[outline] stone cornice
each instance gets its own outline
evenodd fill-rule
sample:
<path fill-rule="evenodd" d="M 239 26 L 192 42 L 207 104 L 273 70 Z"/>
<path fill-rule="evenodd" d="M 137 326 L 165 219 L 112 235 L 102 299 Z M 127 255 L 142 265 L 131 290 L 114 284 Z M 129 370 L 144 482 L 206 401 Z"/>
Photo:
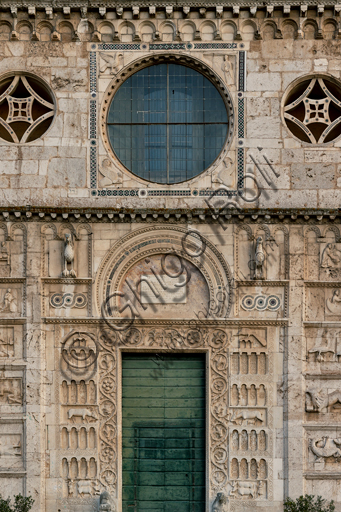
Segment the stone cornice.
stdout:
<path fill-rule="evenodd" d="M 328 223 L 341 220 L 341 209 L 277 209 L 228 209 L 228 214 L 226 209 L 192 208 L 175 209 L 169 208 L 135 208 L 122 208 L 118 209 L 112 208 L 73 208 L 67 207 L 63 208 L 23 206 L 14 208 L 0 207 L 0 221 L 32 221 L 49 222 L 54 221 L 63 222 L 68 221 L 77 222 L 92 222 L 133 223 L 137 222 L 174 224 L 183 223 L 201 223 L 226 225 L 230 223 L 271 223 L 275 222 L 313 225 L 321 223 Z"/>
<path fill-rule="evenodd" d="M 177 319 L 146 319 L 142 320 L 135 320 L 132 327 L 147 327 L 145 328 L 156 326 L 169 328 L 169 326 L 188 327 L 198 326 L 208 328 L 222 328 L 238 326 L 284 326 L 288 324 L 289 318 L 258 320 L 253 320 L 242 318 L 210 319 L 201 320 L 191 319 L 175 320 Z M 84 324 L 92 324 L 94 327 L 98 325 L 107 325 L 105 321 L 101 318 L 95 317 L 89 318 L 46 317 L 42 320 L 47 324 L 61 324 L 70 325 L 75 324 L 79 325 Z M 126 324 L 126 321 L 122 320 L 119 318 L 111 317 L 115 324 L 121 323 Z"/>
<path fill-rule="evenodd" d="M 136 6 L 144 8 L 155 7 L 160 9 L 172 6 L 176 10 L 182 10 L 187 7 L 200 8 L 219 8 L 220 6 L 233 9 L 233 7 L 238 6 L 248 8 L 256 7 L 261 10 L 266 10 L 268 6 L 273 6 L 277 8 L 283 8 L 287 6 L 291 6 L 299 9 L 302 4 L 292 0 L 273 0 L 267 3 L 254 1 L 238 0 L 234 1 L 228 0 L 209 1 L 201 2 L 190 0 L 180 3 L 173 0 L 167 1 L 156 0 L 152 2 L 148 1 L 135 1 L 131 2 L 111 1 L 105 1 L 105 7 L 114 9 L 121 8 L 128 10 Z M 44 9 L 50 6 L 55 10 L 59 8 L 68 7 L 72 9 L 76 9 L 80 7 L 85 7 L 89 9 L 103 7 L 103 1 L 97 0 L 88 1 L 76 0 L 72 2 L 61 0 L 57 1 L 40 3 L 29 1 L 8 0 L 1 2 L 1 8 L 8 8 L 12 6 L 19 8 L 26 8 L 34 6 L 37 9 Z M 339 1 L 322 0 L 318 1 L 314 0 L 305 0 L 304 5 L 317 7 L 321 5 L 331 7 L 338 6 Z"/>

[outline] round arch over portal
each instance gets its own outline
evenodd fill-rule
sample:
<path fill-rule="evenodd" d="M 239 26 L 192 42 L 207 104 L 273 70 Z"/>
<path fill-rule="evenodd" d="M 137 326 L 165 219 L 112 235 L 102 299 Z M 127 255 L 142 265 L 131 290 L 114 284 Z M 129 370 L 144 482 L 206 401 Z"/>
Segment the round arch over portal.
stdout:
<path fill-rule="evenodd" d="M 210 304 L 216 303 L 222 293 L 227 295 L 218 315 L 220 319 L 227 318 L 231 312 L 232 296 L 231 292 L 232 278 L 230 268 L 220 253 L 210 242 L 200 235 L 205 244 L 205 251 L 198 257 L 191 256 L 184 251 L 184 241 L 188 235 L 188 230 L 180 227 L 171 227 L 155 226 L 136 230 L 125 237 L 111 249 L 103 259 L 97 274 L 96 285 L 96 303 L 97 313 L 101 315 L 102 307 L 110 297 L 118 291 L 125 276 L 136 263 L 144 258 L 162 254 L 174 254 L 184 261 L 188 261 L 196 267 L 202 274 L 207 284 Z M 113 295 L 111 305 L 117 305 L 117 298 Z M 119 316 L 111 312 L 114 317 Z"/>

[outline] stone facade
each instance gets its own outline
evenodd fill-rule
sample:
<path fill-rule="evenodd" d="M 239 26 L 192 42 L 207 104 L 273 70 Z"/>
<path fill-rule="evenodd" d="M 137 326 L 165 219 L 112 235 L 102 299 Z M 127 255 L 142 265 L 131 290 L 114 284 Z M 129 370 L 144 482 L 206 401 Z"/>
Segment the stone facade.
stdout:
<path fill-rule="evenodd" d="M 21 493 L 33 495 L 35 510 L 97 511 L 101 492 L 109 491 L 110 503 L 101 503 L 102 510 L 122 511 L 122 454 L 121 361 L 124 351 L 167 353 L 206 353 L 207 366 L 206 511 L 282 511 L 284 499 L 307 493 L 332 498 L 341 512 L 341 391 L 339 387 L 341 372 L 341 241 L 339 207 L 341 196 L 341 141 L 338 120 L 341 102 L 340 5 L 328 4 L 211 4 L 162 5 L 76 4 L 18 5 L 8 0 L 0 10 L 0 494 Z M 229 134 L 217 159 L 204 172 L 187 181 L 171 185 L 148 182 L 129 171 L 117 158 L 108 139 L 107 116 L 111 100 L 124 81 L 138 70 L 162 62 L 178 63 L 200 71 L 219 89 L 229 113 Z M 290 106 L 301 83 L 329 88 L 329 94 L 310 101 L 310 117 L 316 116 L 324 126 L 317 136 L 304 117 L 290 118 Z M 19 78 L 42 109 L 35 115 L 26 102 L 12 101 L 10 86 Z M 173 285 L 174 276 L 185 281 L 184 292 L 173 292 L 176 299 L 155 300 Z M 10 115 L 22 117 L 29 126 L 28 131 L 11 133 Z M 181 270 L 169 275 L 166 287 L 164 266 L 167 258 L 175 259 Z M 334 103 L 333 116 L 318 113 L 322 101 Z M 5 99 L 13 107 L 7 112 L 3 107 Z"/>

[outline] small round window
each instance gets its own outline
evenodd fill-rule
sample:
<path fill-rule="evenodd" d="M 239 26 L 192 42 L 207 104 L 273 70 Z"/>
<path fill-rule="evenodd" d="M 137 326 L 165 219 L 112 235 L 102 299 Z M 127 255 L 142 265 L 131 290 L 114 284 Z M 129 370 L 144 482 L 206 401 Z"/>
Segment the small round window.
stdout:
<path fill-rule="evenodd" d="M 285 123 L 292 134 L 302 141 L 313 144 L 320 144 L 332 142 L 341 135 L 341 85 L 335 80 L 330 77 L 320 76 L 315 75 L 312 77 L 305 77 L 300 79 L 290 86 L 288 91 L 284 97 L 284 101 L 283 110 Z"/>
<path fill-rule="evenodd" d="M 17 143 L 25 143 L 33 141 L 42 136 L 51 125 L 55 111 L 55 106 L 52 94 L 46 84 L 41 80 L 33 75 L 17 73 L 5 76 L 0 82 L 0 138 L 8 142 Z"/>
<path fill-rule="evenodd" d="M 186 181 L 198 175 L 212 164 L 223 148 L 229 132 L 229 117 L 225 102 L 219 91 L 208 78 L 192 68 L 178 64 L 162 63 L 144 68 L 132 75 L 119 87 L 110 105 L 107 118 L 107 132 L 112 149 L 122 164 L 134 174 L 152 182 L 168 184 Z"/>

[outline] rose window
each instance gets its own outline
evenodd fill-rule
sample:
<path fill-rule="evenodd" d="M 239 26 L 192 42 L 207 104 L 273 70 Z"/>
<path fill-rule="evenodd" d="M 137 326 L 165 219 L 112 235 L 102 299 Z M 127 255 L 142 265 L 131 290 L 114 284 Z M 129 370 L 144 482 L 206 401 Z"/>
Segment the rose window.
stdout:
<path fill-rule="evenodd" d="M 341 86 L 335 81 L 329 78 L 323 77 L 316 77 L 302 80 L 293 87 L 286 96 L 284 104 L 284 118 L 287 126 L 293 135 L 305 142 L 313 144 L 319 144 L 331 142 L 341 135 Z"/>
<path fill-rule="evenodd" d="M 4 78 L 0 82 L 0 138 L 8 142 L 15 143 L 25 143 L 33 141 L 42 136 L 51 125 L 55 111 L 55 106 L 52 94 L 46 85 L 38 78 L 32 75 L 26 74 L 13 74 Z"/>

